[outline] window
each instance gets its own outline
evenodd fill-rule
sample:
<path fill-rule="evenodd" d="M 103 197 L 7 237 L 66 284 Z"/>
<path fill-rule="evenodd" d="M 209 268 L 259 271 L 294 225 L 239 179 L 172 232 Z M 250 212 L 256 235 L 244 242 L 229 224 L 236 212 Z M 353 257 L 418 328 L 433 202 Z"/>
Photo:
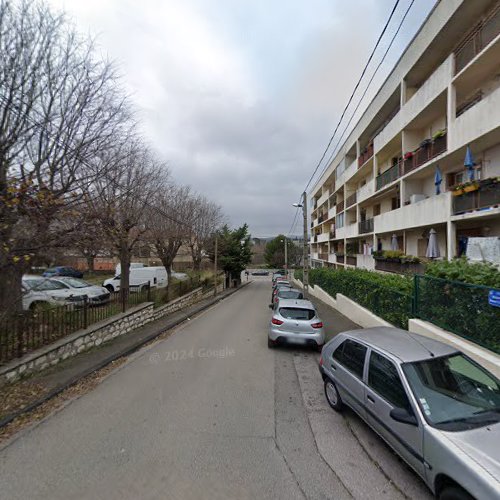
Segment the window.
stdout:
<path fill-rule="evenodd" d="M 368 378 L 368 385 L 384 399 L 395 407 L 410 409 L 411 407 L 397 370 L 393 363 L 385 357 L 377 353 L 372 351 L 370 358 Z"/>
<path fill-rule="evenodd" d="M 279 312 L 281 316 L 287 319 L 298 320 L 310 320 L 315 317 L 315 311 L 311 309 L 299 308 L 280 308 Z"/>
<path fill-rule="evenodd" d="M 363 375 L 363 371 L 367 348 L 357 342 L 350 340 L 346 340 L 334 351 L 333 358 L 335 359 L 355 375 L 361 379 Z"/>

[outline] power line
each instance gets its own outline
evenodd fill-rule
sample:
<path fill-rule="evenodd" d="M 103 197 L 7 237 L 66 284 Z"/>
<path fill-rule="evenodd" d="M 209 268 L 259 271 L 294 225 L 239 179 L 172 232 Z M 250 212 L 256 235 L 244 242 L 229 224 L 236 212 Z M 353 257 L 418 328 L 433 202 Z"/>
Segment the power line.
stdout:
<path fill-rule="evenodd" d="M 321 165 L 330 147 L 344 117 L 365 74 L 381 41 L 400 2 L 400 0 L 396 0 L 389 17 L 374 47 L 366 64 L 344 109 L 326 148 L 323 153 L 309 180 L 306 185 L 305 189 L 302 191 L 307 191 L 310 184 Z"/>
<path fill-rule="evenodd" d="M 353 119 L 356 115 L 357 112 L 367 93 L 367 92 L 377 73 L 384 61 L 402 27 L 407 16 L 415 1 L 416 0 L 411 0 L 410 4 L 404 14 L 400 22 L 398 27 L 393 36 L 381 60 L 378 64 L 362 95 L 358 103 L 342 133 L 333 150 L 323 170 L 320 175 L 320 177 L 324 174 L 329 167 L 330 163 L 338 151 L 338 148 Z"/>

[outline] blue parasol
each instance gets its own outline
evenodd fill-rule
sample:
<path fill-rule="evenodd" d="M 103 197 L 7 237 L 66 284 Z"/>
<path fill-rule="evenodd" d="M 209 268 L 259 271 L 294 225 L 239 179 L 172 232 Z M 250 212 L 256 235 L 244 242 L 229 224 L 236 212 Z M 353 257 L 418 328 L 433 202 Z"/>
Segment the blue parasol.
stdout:
<path fill-rule="evenodd" d="M 440 169 L 439 166 L 436 166 L 435 177 L 436 194 L 439 195 L 440 193 L 440 186 L 442 182 L 442 174 Z"/>
<path fill-rule="evenodd" d="M 464 166 L 466 167 L 469 181 L 470 180 L 474 180 L 474 167 L 476 164 L 469 146 L 467 146 L 466 154 L 464 162 Z"/>

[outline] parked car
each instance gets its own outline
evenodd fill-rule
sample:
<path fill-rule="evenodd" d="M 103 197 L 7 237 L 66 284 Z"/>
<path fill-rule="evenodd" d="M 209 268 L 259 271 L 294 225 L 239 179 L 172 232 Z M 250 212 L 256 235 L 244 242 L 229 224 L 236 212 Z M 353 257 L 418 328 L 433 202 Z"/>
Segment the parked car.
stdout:
<path fill-rule="evenodd" d="M 304 299 L 303 292 L 297 289 L 292 288 L 283 286 L 278 288 L 276 294 L 275 294 L 273 303 L 269 306 L 271 307 L 275 304 L 281 299 Z"/>
<path fill-rule="evenodd" d="M 287 343 L 312 346 L 319 349 L 324 345 L 325 340 L 322 321 L 318 316 L 314 306 L 309 300 L 280 299 L 278 305 L 273 311 L 269 329 L 268 340 L 268 347 L 273 347 L 278 344 Z"/>
<path fill-rule="evenodd" d="M 129 269 L 138 268 L 142 268 L 146 267 L 144 263 L 141 263 L 134 262 L 130 263 Z M 116 266 L 115 271 L 115 275 L 117 275 L 121 274 L 121 265 L 119 262 Z"/>
<path fill-rule="evenodd" d="M 89 305 L 101 305 L 109 302 L 111 294 L 105 287 L 97 286 L 80 279 L 68 277 L 54 277 L 52 280 L 63 285 L 66 288 L 71 289 L 75 293 L 83 294 L 87 296 Z"/>
<path fill-rule="evenodd" d="M 255 270 L 250 273 L 254 276 L 267 276 L 269 275 L 269 271 L 263 270 Z"/>
<path fill-rule="evenodd" d="M 76 307 L 83 306 L 85 298 L 85 294 L 76 291 L 67 287 L 51 278 L 46 278 L 38 276 L 25 275 L 22 279 L 22 286 L 23 294 L 22 301 L 24 310 L 34 310 L 41 307 L 50 306 L 72 305 Z"/>
<path fill-rule="evenodd" d="M 273 285 L 278 279 L 285 279 L 284 275 L 280 273 L 276 273 L 276 272 L 272 274 L 272 281 Z"/>
<path fill-rule="evenodd" d="M 290 286 L 291 286 L 289 282 L 285 280 L 280 280 L 282 281 L 277 281 L 273 286 L 272 290 L 271 303 L 273 303 L 274 299 L 275 296 L 278 290 L 283 287 L 290 288 Z"/>
<path fill-rule="evenodd" d="M 190 279 L 189 278 L 188 274 L 180 272 L 176 272 L 172 271 L 171 273 L 171 277 L 176 279 L 180 281 L 184 281 L 188 279 Z"/>
<path fill-rule="evenodd" d="M 159 288 L 167 286 L 168 279 L 165 267 L 150 267 L 130 268 L 129 283 L 131 291 L 139 291 L 149 283 L 150 286 Z M 108 279 L 103 282 L 103 286 L 110 292 L 115 292 L 120 290 L 120 282 L 121 276 L 117 274 L 115 277 Z"/>
<path fill-rule="evenodd" d="M 78 278 L 83 278 L 83 272 L 80 271 L 72 267 L 66 266 L 57 266 L 46 269 L 42 276 L 46 277 L 63 276 Z"/>
<path fill-rule="evenodd" d="M 378 327 L 341 333 L 323 347 L 319 365 L 323 380 L 327 401 L 334 410 L 341 411 L 344 405 L 349 406 L 363 419 L 411 466 L 440 500 L 468 500 L 472 499 L 491 500 L 500 498 L 500 380 L 458 350 L 446 344 L 396 328 Z"/>

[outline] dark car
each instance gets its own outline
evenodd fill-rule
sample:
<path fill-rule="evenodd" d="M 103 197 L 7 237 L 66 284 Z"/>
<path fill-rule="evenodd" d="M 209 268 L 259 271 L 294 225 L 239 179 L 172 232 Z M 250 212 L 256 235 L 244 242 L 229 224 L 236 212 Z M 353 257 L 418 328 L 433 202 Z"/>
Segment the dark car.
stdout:
<path fill-rule="evenodd" d="M 250 273 L 254 276 L 267 276 L 269 275 L 269 271 L 261 270 L 257 270 Z"/>
<path fill-rule="evenodd" d="M 83 279 L 83 273 L 75 268 L 67 266 L 55 266 L 57 267 L 48 268 L 43 274 L 44 277 L 63 276 L 76 278 Z"/>

